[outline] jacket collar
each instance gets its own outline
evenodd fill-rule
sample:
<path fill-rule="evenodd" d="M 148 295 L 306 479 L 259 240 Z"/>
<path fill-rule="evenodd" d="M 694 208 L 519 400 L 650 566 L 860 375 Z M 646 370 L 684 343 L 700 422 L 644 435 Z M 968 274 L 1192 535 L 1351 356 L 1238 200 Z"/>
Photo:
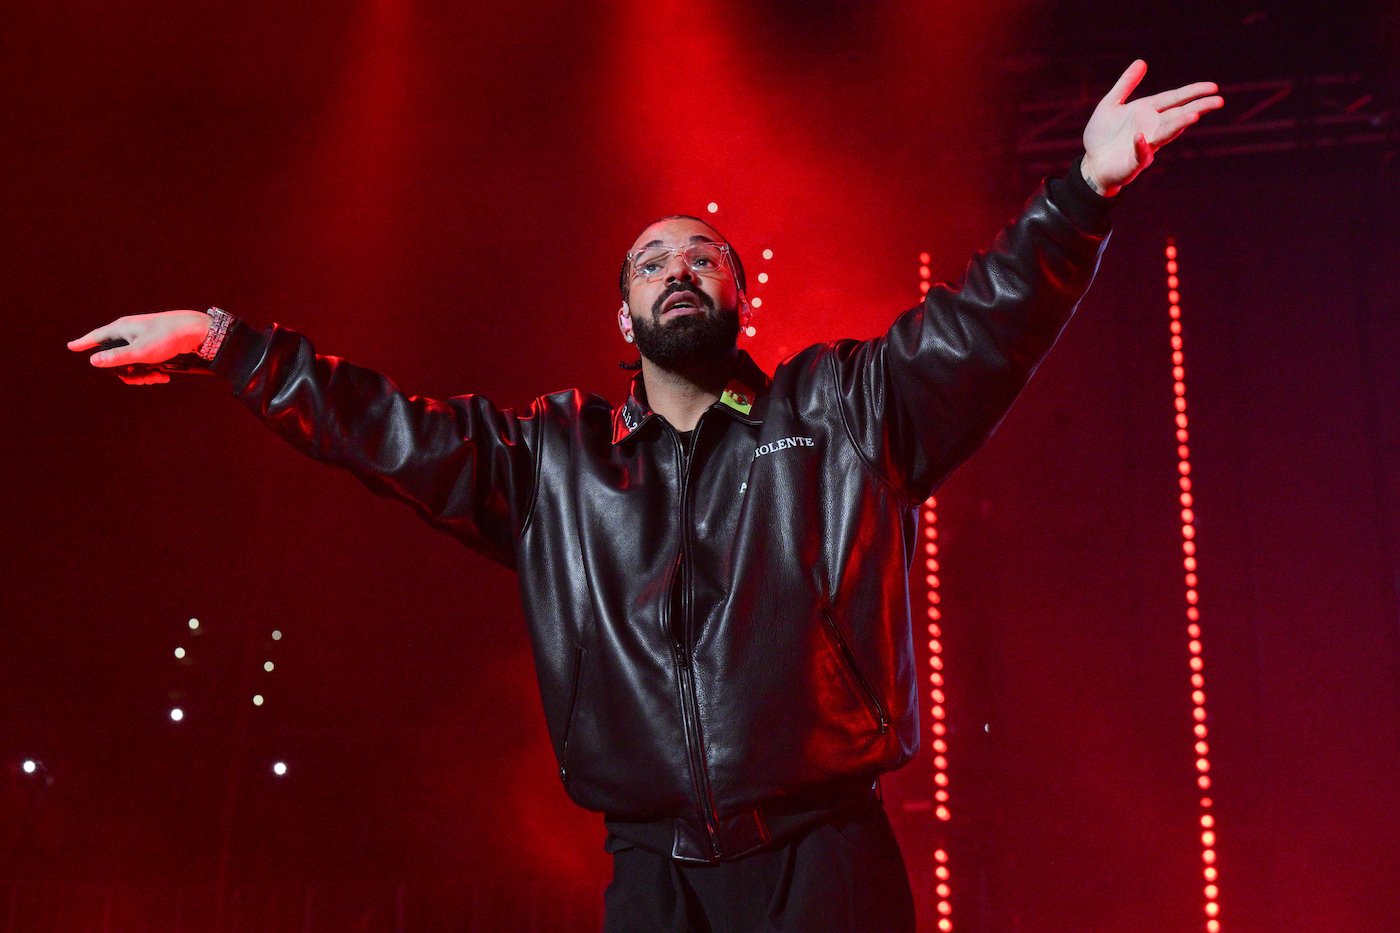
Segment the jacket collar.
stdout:
<path fill-rule="evenodd" d="M 748 353 L 741 349 L 731 378 L 711 410 L 721 410 L 737 420 L 750 425 L 762 424 L 771 379 L 754 361 Z M 642 372 L 638 372 L 632 379 L 628 398 L 625 403 L 613 409 L 613 424 L 612 441 L 614 445 L 630 437 L 656 416 L 645 402 L 646 395 Z"/>

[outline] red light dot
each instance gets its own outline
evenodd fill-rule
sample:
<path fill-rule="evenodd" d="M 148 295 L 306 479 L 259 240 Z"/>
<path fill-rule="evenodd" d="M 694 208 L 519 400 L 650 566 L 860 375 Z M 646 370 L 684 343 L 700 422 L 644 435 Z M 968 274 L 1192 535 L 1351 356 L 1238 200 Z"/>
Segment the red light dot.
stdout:
<path fill-rule="evenodd" d="M 1215 844 L 1215 832 L 1208 830 L 1202 833 L 1201 837 L 1203 845 L 1210 847 Z"/>
<path fill-rule="evenodd" d="M 1189 540 L 1185 540 L 1183 543 L 1183 552 L 1187 554 L 1194 554 L 1196 549 L 1195 543 Z"/>
<path fill-rule="evenodd" d="M 936 607 L 929 607 L 927 611 L 927 617 L 932 620 L 937 620 L 941 619 L 941 611 Z"/>
<path fill-rule="evenodd" d="M 1182 350 L 1183 342 L 1180 336 L 1173 336 L 1170 341 L 1170 344 L 1174 350 Z"/>
<path fill-rule="evenodd" d="M 1177 256 L 1177 250 L 1176 245 L 1170 244 L 1166 247 L 1165 254 L 1168 259 L 1175 259 Z"/>
<path fill-rule="evenodd" d="M 1205 705 L 1206 699 L 1204 692 L 1200 690 L 1192 691 L 1192 700 L 1197 706 L 1201 706 Z"/>
<path fill-rule="evenodd" d="M 1179 414 L 1175 416 L 1175 422 L 1177 426 L 1184 429 L 1188 426 L 1188 417 L 1184 414 Z"/>
<path fill-rule="evenodd" d="M 931 260 L 931 255 L 927 252 L 921 252 L 919 255 L 919 262 L 922 264 L 928 264 Z"/>
<path fill-rule="evenodd" d="M 1195 621 L 1199 619 L 1199 609 L 1196 607 L 1191 607 L 1187 609 L 1187 615 L 1188 619 Z"/>
<path fill-rule="evenodd" d="M 1210 788 L 1210 778 L 1206 775 L 1200 775 L 1197 780 L 1198 785 L 1202 790 Z"/>
<path fill-rule="evenodd" d="M 1184 460 L 1189 459 L 1190 454 L 1189 447 L 1184 444 L 1180 444 L 1177 451 L 1179 458 Z"/>
<path fill-rule="evenodd" d="M 926 574 L 925 583 L 931 588 L 937 588 L 940 584 L 939 577 L 935 574 Z"/>
<path fill-rule="evenodd" d="M 945 917 L 939 920 L 939 927 L 940 933 L 951 933 L 953 928 L 951 920 L 950 920 Z M 945 905 L 940 905 L 940 910 L 943 906 Z"/>
<path fill-rule="evenodd" d="M 1188 442 L 1189 438 L 1189 434 L 1187 430 L 1183 429 L 1178 429 L 1176 433 L 1176 437 L 1179 443 L 1184 444 Z"/>
<path fill-rule="evenodd" d="M 1185 577 L 1185 583 L 1190 587 L 1196 587 L 1198 580 L 1196 573 L 1187 573 Z"/>
<path fill-rule="evenodd" d="M 1184 491 L 1190 491 L 1192 487 L 1189 478 L 1181 478 L 1178 482 L 1180 488 Z"/>
<path fill-rule="evenodd" d="M 947 880 L 949 877 L 949 869 L 940 865 L 935 868 L 935 876 L 942 880 Z"/>
<path fill-rule="evenodd" d="M 1211 849 L 1205 849 L 1202 853 L 1203 861 L 1207 864 L 1214 864 L 1216 860 L 1216 853 Z"/>
<path fill-rule="evenodd" d="M 935 810 L 935 814 L 938 819 L 942 821 L 950 821 L 950 810 L 945 806 L 940 805 Z"/>
<path fill-rule="evenodd" d="M 1178 264 L 1174 261 L 1168 261 L 1166 265 L 1166 271 L 1170 274 L 1175 274 L 1178 270 Z"/>
<path fill-rule="evenodd" d="M 1220 933 L 1221 925 L 1218 920 L 1212 919 L 1207 921 L 1207 933 Z"/>
<path fill-rule="evenodd" d="M 940 565 L 938 560 L 930 558 L 926 560 L 926 569 L 932 572 L 938 572 L 940 569 Z"/>
<path fill-rule="evenodd" d="M 1201 630 L 1198 624 L 1192 624 L 1188 625 L 1188 634 L 1192 639 L 1199 638 L 1201 634 Z"/>
<path fill-rule="evenodd" d="M 941 898 L 949 898 L 951 891 L 950 886 L 945 883 L 941 883 L 936 886 L 936 893 Z"/>
<path fill-rule="evenodd" d="M 1189 667 L 1194 671 L 1201 671 L 1203 668 L 1203 659 L 1199 657 L 1192 657 L 1189 661 Z"/>
<path fill-rule="evenodd" d="M 1192 640 L 1188 646 L 1189 649 L 1192 654 L 1199 654 L 1202 650 L 1201 642 L 1197 640 Z"/>
<path fill-rule="evenodd" d="M 1207 884 L 1204 888 L 1203 894 L 1209 899 L 1214 899 L 1218 897 L 1219 889 L 1217 885 L 1213 884 Z"/>
<path fill-rule="evenodd" d="M 1209 902 L 1205 905 L 1205 909 L 1208 916 L 1215 917 L 1219 915 L 1219 905 L 1213 902 Z"/>
<path fill-rule="evenodd" d="M 1180 296 L 1178 291 L 1174 289 L 1170 289 L 1168 294 L 1169 302 L 1174 305 L 1178 304 L 1180 300 Z"/>
<path fill-rule="evenodd" d="M 1173 367 L 1172 374 L 1174 380 L 1184 380 L 1184 367 L 1179 365 Z"/>
<path fill-rule="evenodd" d="M 1206 880 L 1215 881 L 1218 877 L 1218 869 L 1211 867 L 1204 868 L 1203 874 Z"/>
<path fill-rule="evenodd" d="M 1184 383 L 1178 381 L 1174 383 L 1173 391 L 1178 396 L 1184 396 L 1186 389 Z"/>
<path fill-rule="evenodd" d="M 939 903 L 937 908 L 939 913 L 945 915 L 951 914 L 952 908 L 950 903 L 943 901 Z M 943 927 L 942 921 L 940 921 L 940 929 L 949 929 L 952 927 Z"/>
<path fill-rule="evenodd" d="M 945 702 L 945 696 L 942 690 L 938 689 L 934 689 L 931 693 L 931 698 L 937 703 L 941 703 Z"/>
<path fill-rule="evenodd" d="M 937 554 L 937 545 L 931 542 L 925 544 L 925 552 L 930 555 Z"/>
<path fill-rule="evenodd" d="M 935 801 L 942 803 L 946 803 L 949 799 L 949 794 L 947 790 L 940 789 L 935 792 Z"/>
<path fill-rule="evenodd" d="M 1202 674 L 1198 673 L 1193 673 L 1190 679 L 1193 686 L 1194 687 L 1200 688 L 1204 686 L 1204 678 Z"/>
<path fill-rule="evenodd" d="M 946 724 L 942 722 L 934 722 L 931 729 L 934 735 L 941 736 L 946 735 Z"/>
<path fill-rule="evenodd" d="M 927 293 L 930 289 L 930 282 L 924 281 L 920 283 L 920 289 L 921 293 Z"/>
<path fill-rule="evenodd" d="M 1194 520 L 1194 511 L 1188 508 L 1183 508 L 1180 513 L 1181 519 L 1184 523 L 1192 523 Z"/>
<path fill-rule="evenodd" d="M 933 748 L 936 753 L 941 754 L 946 753 L 947 749 L 947 743 L 940 739 L 936 739 L 933 743 Z"/>
<path fill-rule="evenodd" d="M 1172 361 L 1175 366 L 1181 366 L 1184 362 L 1184 354 L 1178 349 L 1172 353 Z"/>
<path fill-rule="evenodd" d="M 1197 724 L 1194 728 L 1194 734 L 1199 737 L 1204 738 L 1208 733 L 1207 727 L 1203 724 Z"/>
<path fill-rule="evenodd" d="M 1204 741 L 1198 741 L 1194 747 L 1197 754 L 1201 756 L 1207 756 L 1209 751 L 1208 743 Z"/>
<path fill-rule="evenodd" d="M 1168 276 L 1167 282 L 1169 289 L 1176 289 L 1179 285 L 1179 278 L 1173 274 Z"/>
<path fill-rule="evenodd" d="M 919 268 L 919 273 L 922 278 L 927 278 L 931 275 L 931 271 L 928 265 L 921 265 Z"/>
<path fill-rule="evenodd" d="M 1203 721 L 1208 717 L 1205 709 L 1198 706 L 1193 709 L 1193 718 L 1199 721 Z"/>
<path fill-rule="evenodd" d="M 941 849 L 937 849 L 934 854 L 937 862 L 942 863 L 947 863 L 948 857 L 946 850 Z"/>
<path fill-rule="evenodd" d="M 1182 412 L 1186 411 L 1187 405 L 1186 400 L 1182 397 L 1177 397 L 1175 400 L 1174 405 L 1177 411 Z"/>
<path fill-rule="evenodd" d="M 1214 817 L 1210 814 L 1203 814 L 1200 819 L 1201 825 L 1206 828 L 1210 828 L 1214 826 Z"/>
<path fill-rule="evenodd" d="M 932 708 L 931 712 L 934 717 L 938 719 L 944 719 L 946 714 L 943 707 L 935 705 Z"/>
<path fill-rule="evenodd" d="M 1182 331 L 1180 320 L 1173 319 L 1170 323 L 1169 328 L 1170 332 L 1174 335 L 1180 335 Z M 1180 315 L 1179 308 L 1173 307 L 1172 310 L 1174 318 Z"/>

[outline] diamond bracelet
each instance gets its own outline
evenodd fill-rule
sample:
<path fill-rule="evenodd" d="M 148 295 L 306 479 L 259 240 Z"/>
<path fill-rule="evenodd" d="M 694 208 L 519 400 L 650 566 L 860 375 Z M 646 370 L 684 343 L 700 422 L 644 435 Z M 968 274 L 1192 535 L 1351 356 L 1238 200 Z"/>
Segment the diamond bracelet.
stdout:
<path fill-rule="evenodd" d="M 196 352 L 199 357 L 206 361 L 212 361 L 216 355 L 233 321 L 233 316 L 218 307 L 209 307 L 206 313 L 212 317 L 211 323 L 202 343 Z"/>

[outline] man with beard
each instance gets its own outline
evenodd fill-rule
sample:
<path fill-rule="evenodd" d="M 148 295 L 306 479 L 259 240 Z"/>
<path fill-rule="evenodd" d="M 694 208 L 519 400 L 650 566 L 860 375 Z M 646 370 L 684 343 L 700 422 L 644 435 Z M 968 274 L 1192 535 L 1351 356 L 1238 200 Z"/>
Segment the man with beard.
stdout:
<path fill-rule="evenodd" d="M 1128 103 L 1147 66 L 1139 60 L 1100 102 L 1084 132 L 1085 153 L 1065 176 L 1047 181 L 955 287 L 939 285 L 877 339 L 813 345 L 766 375 L 734 342 L 748 312 L 740 257 L 710 224 L 682 214 L 661 219 L 640 233 L 623 259 L 618 327 L 640 350 L 642 368 L 622 406 L 574 391 L 544 396 L 522 411 L 499 410 L 477 395 L 438 400 L 407 396 L 383 375 L 316 352 L 307 339 L 278 324 L 261 332 L 217 309 L 124 317 L 68 344 L 75 351 L 124 340 L 92 356 L 94 366 L 122 367 L 127 382 L 152 384 L 169 378 L 150 366 L 190 352 L 232 381 L 235 396 L 300 451 L 350 471 L 373 489 L 408 501 L 428 523 L 518 571 L 548 728 L 565 788 L 577 803 L 604 814 L 615 875 L 605 894 L 605 931 L 913 931 L 915 913 L 905 868 L 878 795 L 878 775 L 903 765 L 917 752 L 920 725 L 907 585 L 919 504 L 989 436 L 1060 332 L 1090 282 L 1108 233 L 1111 198 L 1199 116 L 1222 105 L 1214 85 L 1201 82 Z"/>

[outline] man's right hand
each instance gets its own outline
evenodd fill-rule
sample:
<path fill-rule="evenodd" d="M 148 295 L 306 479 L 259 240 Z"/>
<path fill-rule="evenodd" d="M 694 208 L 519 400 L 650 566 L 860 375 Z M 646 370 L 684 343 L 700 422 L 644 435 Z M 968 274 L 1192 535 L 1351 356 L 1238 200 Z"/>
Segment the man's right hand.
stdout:
<path fill-rule="evenodd" d="M 121 317 L 68 343 L 68 348 L 75 352 L 88 350 L 110 339 L 124 339 L 128 345 L 94 353 L 88 360 L 92 365 L 102 368 L 116 368 L 118 377 L 128 384 L 159 384 L 171 381 L 168 374 L 150 368 L 151 365 L 162 363 L 178 355 L 195 352 L 204 340 L 212 319 L 206 312 L 190 310 L 170 311 Z"/>

